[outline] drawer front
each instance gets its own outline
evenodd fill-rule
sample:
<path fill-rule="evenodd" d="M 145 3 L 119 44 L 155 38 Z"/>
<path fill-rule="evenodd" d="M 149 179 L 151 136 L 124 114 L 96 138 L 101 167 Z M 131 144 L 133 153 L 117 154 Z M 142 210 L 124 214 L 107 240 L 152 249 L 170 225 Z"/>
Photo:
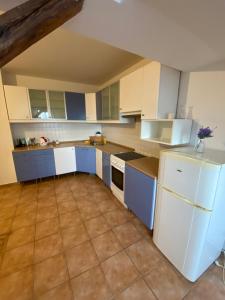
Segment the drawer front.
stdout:
<path fill-rule="evenodd" d="M 220 166 L 189 158 L 183 158 L 178 156 L 172 155 L 162 154 L 160 164 L 160 169 L 159 182 L 161 186 L 168 188 L 168 189 L 177 193 L 193 202 L 195 204 L 207 209 L 213 209 L 215 195 L 217 184 L 218 179 L 220 171 Z"/>

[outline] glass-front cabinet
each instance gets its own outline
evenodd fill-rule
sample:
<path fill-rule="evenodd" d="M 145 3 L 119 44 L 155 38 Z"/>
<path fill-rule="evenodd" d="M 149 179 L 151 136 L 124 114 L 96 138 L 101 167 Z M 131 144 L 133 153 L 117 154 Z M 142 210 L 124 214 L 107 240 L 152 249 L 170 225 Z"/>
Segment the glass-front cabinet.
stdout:
<path fill-rule="evenodd" d="M 37 119 L 35 118 L 44 119 L 48 119 L 49 117 L 49 113 L 48 109 L 47 100 L 46 91 L 43 90 L 29 89 L 29 93 L 31 112 L 32 118 Z"/>
<path fill-rule="evenodd" d="M 51 118 L 56 119 L 64 119 L 66 118 L 65 107 L 65 96 L 64 92 L 54 91 L 50 91 L 48 92 L 49 100 L 50 114 Z"/>
<path fill-rule="evenodd" d="M 101 117 L 99 117 L 99 112 L 98 114 L 99 106 L 98 104 L 97 109 L 97 113 L 98 119 L 103 120 L 119 120 L 119 82 L 117 82 L 111 85 L 112 86 L 107 87 L 100 91 L 101 95 Z"/>
<path fill-rule="evenodd" d="M 65 119 L 66 117 L 65 103 L 65 99 L 64 92 L 58 91 L 47 91 L 43 90 L 29 89 L 29 93 L 30 103 L 32 118 L 37 119 Z"/>

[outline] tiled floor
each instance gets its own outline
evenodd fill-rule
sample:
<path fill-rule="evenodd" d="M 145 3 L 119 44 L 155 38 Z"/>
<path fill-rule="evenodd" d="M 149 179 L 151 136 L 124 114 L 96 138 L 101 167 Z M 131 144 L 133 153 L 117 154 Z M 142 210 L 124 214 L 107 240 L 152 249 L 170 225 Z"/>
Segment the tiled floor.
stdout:
<path fill-rule="evenodd" d="M 74 176 L 66 176 L 60 179 L 43 181 L 37 184 L 14 185 L 0 188 L 0 300 L 27 300 L 32 299 L 61 300 L 105 300 L 109 299 L 120 300 L 175 300 L 184 299 L 189 300 L 208 299 L 219 300 L 225 299 L 225 286 L 222 282 L 221 270 L 213 265 L 194 285 L 184 279 L 164 257 L 153 244 L 151 234 L 139 220 L 121 206 L 99 179 L 94 176 L 81 174 Z"/>

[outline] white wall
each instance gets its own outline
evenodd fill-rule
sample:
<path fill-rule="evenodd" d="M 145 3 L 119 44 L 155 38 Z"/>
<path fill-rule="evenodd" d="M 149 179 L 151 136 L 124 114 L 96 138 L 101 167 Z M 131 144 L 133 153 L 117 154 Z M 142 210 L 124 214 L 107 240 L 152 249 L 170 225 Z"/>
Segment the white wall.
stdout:
<path fill-rule="evenodd" d="M 160 150 L 168 148 L 169 147 L 164 146 L 160 146 L 160 145 L 156 143 L 152 143 L 144 141 L 143 142 L 140 138 L 141 123 L 140 118 L 136 118 L 136 122 L 133 124 L 112 124 L 114 125 L 107 124 L 103 124 L 102 126 L 102 130 L 103 134 L 107 137 L 107 139 L 113 142 L 132 147 L 133 148 L 138 152 L 148 156 L 152 156 L 159 157 Z"/>
<path fill-rule="evenodd" d="M 14 165 L 12 155 L 13 145 L 11 133 L 10 128 L 5 101 L 3 86 L 1 84 L 0 87 L 0 142 L 0 185 L 16 182 L 16 177 Z"/>
<path fill-rule="evenodd" d="M 54 140 L 65 141 L 76 141 L 88 139 L 90 135 L 95 135 L 96 131 L 101 131 L 101 125 L 95 124 L 89 124 L 67 123 L 45 123 L 29 124 L 24 123 L 24 124 L 11 124 L 12 133 L 14 141 L 19 138 L 23 138 L 34 137 L 36 138 L 38 143 L 40 136 L 44 136 L 48 138 L 52 141 Z"/>
<path fill-rule="evenodd" d="M 187 114 L 190 107 L 192 109 L 192 116 L 194 120 L 194 124 L 192 132 L 192 141 L 193 145 L 197 141 L 196 135 L 199 127 L 204 126 L 209 126 L 212 128 L 217 127 L 214 133 L 214 137 L 206 140 L 206 145 L 207 147 L 225 150 L 225 71 L 213 71 L 208 72 L 198 72 L 182 73 L 181 80 L 180 93 L 178 109 L 178 117 L 185 108 Z"/>
<path fill-rule="evenodd" d="M 43 89 L 56 90 L 80 92 L 95 92 L 98 88 L 98 86 L 85 84 L 74 82 L 63 81 L 37 77 L 9 73 L 7 72 L 3 72 L 3 80 L 4 84 L 9 85 L 13 85 L 24 86 L 29 88 L 38 89 Z"/>

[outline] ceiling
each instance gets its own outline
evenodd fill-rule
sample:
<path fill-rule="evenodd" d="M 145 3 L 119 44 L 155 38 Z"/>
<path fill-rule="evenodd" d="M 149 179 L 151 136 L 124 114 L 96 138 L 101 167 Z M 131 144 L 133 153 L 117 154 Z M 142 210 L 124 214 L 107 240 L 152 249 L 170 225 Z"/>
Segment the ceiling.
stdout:
<path fill-rule="evenodd" d="M 80 35 L 74 32 L 67 31 L 62 28 L 56 30 L 34 45 L 14 59 L 2 69 L 8 72 L 19 74 L 55 79 L 67 81 L 77 82 L 95 85 L 100 85 L 124 70 L 142 59 L 142 58 L 138 56 L 97 41 Z"/>
<path fill-rule="evenodd" d="M 224 16 L 225 6 L 225 0 L 191 0 L 187 1 L 175 0 L 119 0 L 85 0 L 83 9 L 81 13 L 62 26 L 68 31 L 92 38 L 143 57 L 160 61 L 160 62 L 184 71 L 199 70 L 216 70 L 225 69 L 225 20 Z M 8 9 L 25 1 L 19 0 L 0 0 L 0 9 Z"/>

